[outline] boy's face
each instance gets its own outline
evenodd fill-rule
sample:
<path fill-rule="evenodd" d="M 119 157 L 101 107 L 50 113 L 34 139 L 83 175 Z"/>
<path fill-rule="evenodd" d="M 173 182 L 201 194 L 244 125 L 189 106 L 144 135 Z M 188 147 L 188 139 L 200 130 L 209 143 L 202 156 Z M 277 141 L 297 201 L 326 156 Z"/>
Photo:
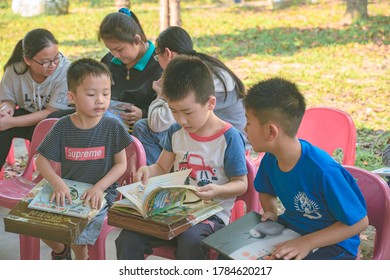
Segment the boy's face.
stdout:
<path fill-rule="evenodd" d="M 215 107 L 215 99 L 212 95 L 208 102 L 204 105 L 203 105 L 195 101 L 195 94 L 192 92 L 183 99 L 175 102 L 169 101 L 168 100 L 168 104 L 177 123 L 184 128 L 187 132 L 192 133 L 201 132 L 201 130 L 205 124 L 209 117 L 210 113 Z"/>
<path fill-rule="evenodd" d="M 267 129 L 268 125 L 266 124 L 261 124 L 257 118 L 253 113 L 251 110 L 246 110 L 246 121 L 247 119 L 245 130 L 248 140 L 252 146 L 254 151 L 257 152 L 262 152 L 266 151 L 265 148 L 265 144 L 267 143 L 268 135 Z"/>
<path fill-rule="evenodd" d="M 78 87 L 75 93 L 69 91 L 69 98 L 71 103 L 75 104 L 76 110 L 78 114 L 84 115 L 90 117 L 99 117 L 103 115 L 107 109 L 109 105 L 111 96 L 111 82 L 109 77 L 105 75 L 96 76 L 88 75 Z"/>

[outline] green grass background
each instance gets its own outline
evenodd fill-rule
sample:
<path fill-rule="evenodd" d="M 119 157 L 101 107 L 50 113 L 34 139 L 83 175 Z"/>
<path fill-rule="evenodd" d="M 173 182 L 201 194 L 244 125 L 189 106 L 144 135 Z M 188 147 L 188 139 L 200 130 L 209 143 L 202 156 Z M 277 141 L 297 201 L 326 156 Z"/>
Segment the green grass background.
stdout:
<path fill-rule="evenodd" d="M 274 76 L 281 76 L 296 82 L 306 97 L 308 106 L 331 106 L 348 112 L 354 120 L 358 135 L 356 166 L 372 170 L 381 167 L 381 153 L 390 134 L 390 68 L 389 57 L 390 5 L 388 1 L 369 1 L 368 8 L 370 19 L 348 26 L 341 25 L 341 20 L 345 10 L 345 3 L 341 1 L 318 1 L 314 4 L 297 4 L 284 9 L 272 10 L 267 6 L 265 1 L 246 1 L 238 5 L 234 1 L 194 0 L 181 0 L 182 26 L 192 35 L 197 51 L 204 52 L 218 57 L 234 70 L 248 88 L 258 80 Z M 97 31 L 101 21 L 107 13 L 116 11 L 113 1 L 99 0 L 92 1 L 70 0 L 70 14 L 59 16 L 41 16 L 26 18 L 13 14 L 11 10 L 11 1 L 0 1 L 0 65 L 3 66 L 9 57 L 17 41 L 22 38 L 28 30 L 42 26 L 52 31 L 60 42 L 60 50 L 72 60 L 82 57 L 91 57 L 100 59 L 107 50 L 102 43 L 97 42 Z M 157 0 L 151 1 L 132 0 L 132 9 L 138 16 L 148 37 L 153 41 L 159 33 L 159 4 Z M 0 79 L 4 73 L 0 70 Z"/>

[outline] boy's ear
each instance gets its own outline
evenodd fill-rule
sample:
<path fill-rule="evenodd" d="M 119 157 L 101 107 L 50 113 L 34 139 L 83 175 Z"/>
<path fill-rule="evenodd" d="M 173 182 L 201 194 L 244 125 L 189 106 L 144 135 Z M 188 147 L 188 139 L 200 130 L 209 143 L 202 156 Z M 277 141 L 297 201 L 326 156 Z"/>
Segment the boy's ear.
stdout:
<path fill-rule="evenodd" d="M 68 102 L 69 104 L 73 104 L 74 106 L 75 102 L 75 94 L 72 92 L 70 91 L 69 90 L 67 95 L 68 97 Z"/>
<path fill-rule="evenodd" d="M 214 110 L 214 109 L 216 105 L 216 97 L 213 95 L 209 97 L 208 104 L 208 110 Z"/>
<path fill-rule="evenodd" d="M 272 141 L 272 140 L 276 139 L 279 134 L 279 130 L 277 126 L 273 123 L 270 123 L 268 126 L 268 140 Z"/>

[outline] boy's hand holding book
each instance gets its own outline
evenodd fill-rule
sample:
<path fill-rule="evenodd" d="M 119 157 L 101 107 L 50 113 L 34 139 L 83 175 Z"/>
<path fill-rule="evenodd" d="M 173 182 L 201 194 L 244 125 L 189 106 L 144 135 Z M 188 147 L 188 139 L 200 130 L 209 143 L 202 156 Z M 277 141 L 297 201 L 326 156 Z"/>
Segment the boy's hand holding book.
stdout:
<path fill-rule="evenodd" d="M 82 194 L 81 199 L 84 200 L 84 206 L 87 206 L 89 202 L 90 204 L 90 206 L 94 209 L 100 209 L 102 205 L 103 201 L 103 191 L 102 191 L 95 187 L 91 187 Z"/>
<path fill-rule="evenodd" d="M 53 185 L 53 192 L 50 198 L 50 203 L 53 203 L 54 200 L 57 206 L 62 205 L 60 206 L 65 206 L 66 202 L 68 204 L 72 204 L 72 200 L 68 186 L 61 180 L 61 184 L 56 185 L 58 184 Z"/>

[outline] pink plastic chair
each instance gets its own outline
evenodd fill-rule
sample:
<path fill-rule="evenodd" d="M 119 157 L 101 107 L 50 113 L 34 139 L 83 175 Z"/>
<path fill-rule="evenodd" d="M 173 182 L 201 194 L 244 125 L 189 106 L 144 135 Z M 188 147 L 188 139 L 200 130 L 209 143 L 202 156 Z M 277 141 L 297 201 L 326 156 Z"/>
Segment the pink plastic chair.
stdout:
<path fill-rule="evenodd" d="M 133 183 L 132 179 L 133 175 L 141 166 L 146 165 L 146 155 L 142 144 L 136 137 L 132 136 L 134 140 L 126 149 L 127 161 L 127 170 L 118 181 L 119 186 L 120 185 Z M 94 245 L 88 245 L 88 250 L 90 260 L 106 260 L 106 239 L 108 234 L 115 228 L 107 224 L 107 217 L 106 215 L 101 232 L 99 236 Z"/>
<path fill-rule="evenodd" d="M 369 224 L 373 226 L 376 230 L 373 254 L 373 260 L 390 260 L 390 189 L 385 181 L 378 175 L 364 169 L 352 166 L 344 166 L 357 181 L 357 183 L 366 201 Z"/>
<path fill-rule="evenodd" d="M 324 150 L 329 154 L 333 156 L 337 148 L 340 148 L 343 153 L 342 164 L 353 166 L 355 162 L 356 150 L 356 128 L 352 119 L 346 112 L 338 109 L 326 107 L 316 107 L 307 109 L 303 118 L 297 134 L 297 137 L 308 141 L 314 145 Z"/>
<path fill-rule="evenodd" d="M 58 119 L 44 119 L 35 127 L 30 147 L 26 167 L 21 175 L 8 179 L 0 180 L 0 206 L 10 209 L 16 205 L 35 185 L 38 182 L 43 178 L 38 175 L 33 181 L 34 162 L 35 156 L 37 153 L 36 149 L 57 120 Z M 27 236 L 20 235 L 20 259 L 32 259 L 35 254 L 36 250 L 38 250 L 38 260 L 39 258 L 39 239 Z"/>
<path fill-rule="evenodd" d="M 230 223 L 241 217 L 247 213 L 252 211 L 259 212 L 261 211 L 261 207 L 258 194 L 255 189 L 253 184 L 256 173 L 256 167 L 253 163 L 249 156 L 246 156 L 246 161 L 248 172 L 248 187 L 247 192 L 237 198 L 231 212 Z M 155 255 L 164 258 L 171 259 L 175 259 L 174 253 L 176 246 L 164 245 L 165 246 L 155 247 L 154 246 L 152 255 Z M 215 259 L 217 255 L 214 251 L 210 250 L 209 255 L 209 259 Z M 149 257 L 145 254 L 145 258 Z"/>
<path fill-rule="evenodd" d="M 325 151 L 333 157 L 337 148 L 341 149 L 343 154 L 342 164 L 350 165 L 354 165 L 356 153 L 356 129 L 352 118 L 344 111 L 328 107 L 314 107 L 306 110 L 297 134 L 298 138 L 306 140 Z M 265 153 L 259 153 L 257 157 L 252 160 L 258 168 Z"/>

